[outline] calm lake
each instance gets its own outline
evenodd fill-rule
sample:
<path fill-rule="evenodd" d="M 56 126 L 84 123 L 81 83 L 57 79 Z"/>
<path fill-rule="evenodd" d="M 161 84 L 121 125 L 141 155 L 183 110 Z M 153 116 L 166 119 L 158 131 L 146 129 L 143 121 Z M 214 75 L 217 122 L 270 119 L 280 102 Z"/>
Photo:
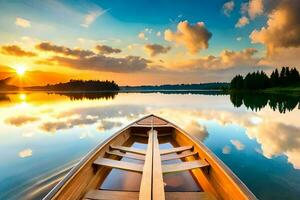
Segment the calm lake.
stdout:
<path fill-rule="evenodd" d="M 259 95 L 255 94 L 235 95 L 223 95 L 216 92 L 211 93 L 197 92 L 183 92 L 179 93 L 171 92 L 161 93 L 157 92 L 147 93 L 90 94 L 72 93 L 52 94 L 44 92 L 25 92 L 19 93 L 0 94 L 0 199 L 41 199 L 68 171 L 75 164 L 89 151 L 99 143 L 127 124 L 147 114 L 152 113 L 167 119 L 176 124 L 201 140 L 240 178 L 259 199 L 300 199 L 300 98 L 278 95 Z"/>

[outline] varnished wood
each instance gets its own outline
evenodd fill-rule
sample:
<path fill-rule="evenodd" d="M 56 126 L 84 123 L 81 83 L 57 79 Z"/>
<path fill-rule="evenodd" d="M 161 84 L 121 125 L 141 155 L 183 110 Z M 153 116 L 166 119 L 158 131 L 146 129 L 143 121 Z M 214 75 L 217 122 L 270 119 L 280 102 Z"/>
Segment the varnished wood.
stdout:
<path fill-rule="evenodd" d="M 124 153 L 117 150 L 111 150 L 113 151 L 108 151 L 105 153 L 112 155 L 114 155 L 122 157 L 134 159 L 139 160 L 145 160 L 145 156 L 137 154 L 129 153 Z"/>
<path fill-rule="evenodd" d="M 162 173 L 161 158 L 159 149 L 159 145 L 157 135 L 157 131 L 154 130 L 153 133 L 153 169 L 152 194 L 152 199 L 155 200 L 161 200 L 165 199 L 164 186 L 163 178 Z"/>
<path fill-rule="evenodd" d="M 144 155 L 146 154 L 146 151 L 144 150 L 131 147 L 119 146 L 111 145 L 110 148 L 113 149 L 119 150 L 122 151 L 133 153 Z"/>
<path fill-rule="evenodd" d="M 208 167 L 209 165 L 206 161 L 202 160 L 195 160 L 193 161 L 184 162 L 173 164 L 168 164 L 162 165 L 162 169 L 163 173 L 179 172 L 182 171 L 190 170 L 198 168 Z"/>
<path fill-rule="evenodd" d="M 99 158 L 95 160 L 94 163 L 96 165 L 104 166 L 114 168 L 125 170 L 139 172 L 143 172 L 143 165 L 134 163 L 127 162 L 123 161 L 119 161 L 111 159 L 103 158 Z"/>
<path fill-rule="evenodd" d="M 163 161 L 172 160 L 179 159 L 191 156 L 194 156 L 198 154 L 197 152 L 193 151 L 194 152 L 190 151 L 188 152 L 186 151 L 184 152 L 183 152 L 179 154 L 167 154 L 162 156 L 161 159 Z"/>
<path fill-rule="evenodd" d="M 88 191 L 84 198 L 86 199 L 95 200 L 132 200 L 138 200 L 138 197 L 139 193 L 137 192 L 119 191 L 101 190 L 92 190 Z"/>
<path fill-rule="evenodd" d="M 160 154 L 162 155 L 174 153 L 181 152 L 188 150 L 190 150 L 194 147 L 192 146 L 180 146 L 182 147 L 178 147 L 169 149 L 160 150 Z"/>
<path fill-rule="evenodd" d="M 166 192 L 165 197 L 166 195 L 166 200 L 216 200 L 216 198 L 212 195 L 210 193 L 204 192 Z"/>
<path fill-rule="evenodd" d="M 152 172 L 153 167 L 152 163 L 153 157 L 153 130 L 150 130 L 148 134 L 148 140 L 147 151 L 144 165 L 143 170 L 142 178 L 140 186 L 139 200 L 151 200 L 152 196 Z"/>
<path fill-rule="evenodd" d="M 218 199 L 247 200 L 255 200 L 256 198 L 240 180 L 231 171 L 225 164 L 221 161 L 200 141 L 190 135 L 175 125 L 156 116 L 151 115 L 143 118 L 133 123 L 116 133 L 99 145 L 84 158 L 80 162 L 77 166 L 72 169 L 66 176 L 44 199 L 47 200 L 70 200 L 91 199 L 87 197 L 94 189 L 97 193 L 100 191 L 95 189 L 101 185 L 113 167 L 141 172 L 150 170 L 144 169 L 147 166 L 143 164 L 137 164 L 129 162 L 119 161 L 123 157 L 127 158 L 131 157 L 138 160 L 146 159 L 148 152 L 145 150 L 129 147 L 136 141 L 144 140 L 147 138 L 137 137 L 132 133 L 145 134 L 153 127 L 157 132 L 157 137 L 165 135 L 165 137 L 161 137 L 159 141 L 170 142 L 177 148 L 168 149 L 159 151 L 158 144 L 153 139 L 152 162 L 152 177 L 148 176 L 147 182 L 152 181 L 151 185 L 148 186 L 148 192 L 142 192 L 149 194 L 149 186 L 150 188 L 152 197 L 160 197 L 156 199 L 199 199 L 211 199 L 207 196 Z M 204 193 L 178 192 L 161 192 L 163 189 L 162 173 L 178 172 L 183 170 L 189 170 L 197 183 L 203 188 Z M 100 198 L 109 199 L 139 199 L 139 192 L 127 193 L 127 195 L 121 195 L 126 191 L 104 191 L 107 195 Z M 161 160 L 172 160 L 179 159 L 185 162 L 167 165 L 161 165 Z M 136 123 L 147 118 L 152 119 L 144 125 Z M 100 160 L 100 165 L 93 164 L 98 158 L 110 160 L 109 162 Z M 141 185 L 140 192 L 147 188 Z M 198 164 L 203 161 L 207 163 Z M 159 125 L 160 120 L 164 121 Z M 154 148 L 154 144 L 158 145 Z"/>

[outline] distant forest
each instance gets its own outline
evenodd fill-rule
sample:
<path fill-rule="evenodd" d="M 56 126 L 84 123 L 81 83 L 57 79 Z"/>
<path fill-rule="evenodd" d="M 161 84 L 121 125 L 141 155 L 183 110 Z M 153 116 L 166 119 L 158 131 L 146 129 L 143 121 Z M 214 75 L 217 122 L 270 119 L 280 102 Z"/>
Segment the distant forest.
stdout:
<path fill-rule="evenodd" d="M 219 90 L 230 87 L 229 86 L 229 83 L 220 82 L 216 82 L 214 83 L 210 83 L 190 84 L 186 84 L 166 85 L 157 85 L 151 86 L 153 85 L 141 86 L 125 86 L 121 87 L 120 86 L 121 90 L 132 91 L 159 91 L 167 90 L 171 91 L 178 90 Z"/>
<path fill-rule="evenodd" d="M 300 76 L 298 71 L 296 68 L 282 67 L 281 71 L 280 72 L 276 69 L 271 73 L 270 77 L 263 71 L 259 71 L 251 73 L 249 73 L 244 77 L 240 75 L 235 76 L 231 81 L 230 86 L 231 89 L 236 90 L 257 90 L 270 88 L 275 87 L 280 87 L 297 86 L 300 82 Z"/>
<path fill-rule="evenodd" d="M 117 91 L 119 90 L 119 86 L 113 81 L 108 81 L 90 80 L 86 81 L 82 80 L 70 80 L 69 82 L 56 84 L 52 85 L 40 86 L 28 87 L 24 89 L 33 90 L 41 90 L 60 91 Z"/>

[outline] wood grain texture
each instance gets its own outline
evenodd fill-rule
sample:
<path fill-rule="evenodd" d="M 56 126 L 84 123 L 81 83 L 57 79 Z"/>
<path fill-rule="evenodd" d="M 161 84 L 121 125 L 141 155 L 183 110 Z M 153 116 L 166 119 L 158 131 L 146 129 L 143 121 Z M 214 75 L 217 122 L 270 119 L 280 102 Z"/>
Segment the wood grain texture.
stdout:
<path fill-rule="evenodd" d="M 188 145 L 190 146 L 184 146 L 168 149 L 166 149 L 160 150 L 160 154 L 162 155 L 174 153 L 181 152 L 188 150 L 190 150 L 194 147 L 192 146 Z"/>
<path fill-rule="evenodd" d="M 162 161 L 172 160 L 177 159 L 186 158 L 184 157 L 194 156 L 198 154 L 199 153 L 192 151 L 194 152 L 190 151 L 187 151 L 183 152 L 179 154 L 172 154 L 168 155 L 167 153 L 167 155 L 163 155 L 161 158 Z"/>
<path fill-rule="evenodd" d="M 142 200 L 151 200 L 152 196 L 152 167 L 153 167 L 152 163 L 153 155 L 153 130 L 150 130 L 148 133 L 149 136 L 148 139 L 147 151 L 144 165 L 143 170 L 142 178 L 140 188 L 139 199 Z"/>
<path fill-rule="evenodd" d="M 122 157 L 134 159 L 139 160 L 145 160 L 145 156 L 137 154 L 131 153 L 124 153 L 117 150 L 111 150 L 113 151 L 108 151 L 105 153 L 112 155 L 114 155 Z"/>
<path fill-rule="evenodd" d="M 96 165 L 98 165 L 108 167 L 120 169 L 125 170 L 137 172 L 143 172 L 143 165 L 134 163 L 127 162 L 123 161 L 119 161 L 111 159 L 103 158 L 99 158 L 94 161 L 95 166 Z"/>
<path fill-rule="evenodd" d="M 168 164 L 162 165 L 162 169 L 163 173 L 167 173 L 178 172 L 183 171 L 190 170 L 198 168 L 208 167 L 209 165 L 206 161 L 202 160 L 196 160 L 192 161 L 184 162 L 173 164 Z"/>
<path fill-rule="evenodd" d="M 152 191 L 152 199 L 155 200 L 163 200 L 165 199 L 164 186 L 162 171 L 161 160 L 160 152 L 159 148 L 159 144 L 157 136 L 157 131 L 154 130 L 153 133 L 153 172 Z"/>
<path fill-rule="evenodd" d="M 166 192 L 166 200 L 216 200 L 216 198 L 212 195 L 206 192 Z"/>
<path fill-rule="evenodd" d="M 95 200 L 132 200 L 138 200 L 138 198 L 139 192 L 135 192 L 119 191 L 100 190 L 90 190 L 85 196 L 84 198 L 86 199 Z"/>
<path fill-rule="evenodd" d="M 110 148 L 113 149 L 122 151 L 134 153 L 144 155 L 146 154 L 146 151 L 144 150 L 131 147 L 120 146 L 110 145 Z"/>

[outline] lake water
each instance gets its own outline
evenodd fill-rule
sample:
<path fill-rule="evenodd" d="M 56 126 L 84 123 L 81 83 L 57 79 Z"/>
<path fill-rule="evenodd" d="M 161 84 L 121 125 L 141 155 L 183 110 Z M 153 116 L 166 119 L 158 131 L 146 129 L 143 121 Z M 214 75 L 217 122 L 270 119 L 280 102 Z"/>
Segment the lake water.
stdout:
<path fill-rule="evenodd" d="M 300 199 L 300 101 L 299 97 L 293 97 L 278 95 L 259 95 L 255 94 L 237 95 L 223 95 L 216 93 L 190 92 L 173 93 L 175 92 L 157 93 L 77 94 L 66 93 L 62 94 L 50 94 L 42 92 L 24 92 L 20 93 L 0 94 L 0 199 L 41 199 L 68 171 L 75 164 L 89 151 L 99 143 L 121 128 L 134 120 L 151 113 L 156 114 L 173 122 L 200 139 L 240 178 L 259 199 Z"/>

